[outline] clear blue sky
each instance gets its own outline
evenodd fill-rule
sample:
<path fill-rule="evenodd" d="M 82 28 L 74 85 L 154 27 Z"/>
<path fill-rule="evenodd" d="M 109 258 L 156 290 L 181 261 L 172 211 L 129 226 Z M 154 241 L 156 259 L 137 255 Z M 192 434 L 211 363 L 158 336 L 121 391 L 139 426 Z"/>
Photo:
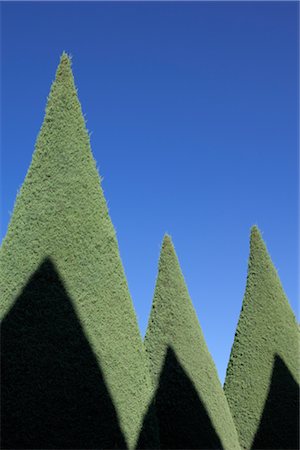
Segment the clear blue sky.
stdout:
<path fill-rule="evenodd" d="M 191 296 L 209 348 L 223 381 L 242 301 L 246 279 L 250 226 L 256 223 L 260 228 L 293 309 L 298 310 L 298 124 L 298 4 L 294 2 L 264 2 L 90 3 L 12 3 L 2 3 L 2 186 L 1 238 L 5 235 L 16 194 L 23 181 L 30 163 L 36 137 L 43 120 L 47 95 L 63 49 L 72 54 L 74 75 L 91 138 L 92 149 L 102 177 L 104 190 L 118 238 L 123 262 L 142 333 L 145 333 L 154 289 L 161 241 L 165 232 L 171 234 Z"/>

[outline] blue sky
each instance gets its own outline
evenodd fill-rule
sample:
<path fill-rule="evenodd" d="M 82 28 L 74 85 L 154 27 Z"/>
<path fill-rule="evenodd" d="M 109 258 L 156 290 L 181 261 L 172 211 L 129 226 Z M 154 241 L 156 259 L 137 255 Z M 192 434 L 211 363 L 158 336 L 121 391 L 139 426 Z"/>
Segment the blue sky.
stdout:
<path fill-rule="evenodd" d="M 47 96 L 62 50 L 72 53 L 74 74 L 79 96 L 91 135 L 92 150 L 104 180 L 102 184 L 119 241 L 121 255 L 142 333 L 145 333 L 153 295 L 161 241 L 165 232 L 171 234 L 191 296 L 210 351 L 223 381 L 245 289 L 250 226 L 259 225 L 294 312 L 298 310 L 298 165 L 298 4 L 294 2 L 146 2 L 118 3 L 2 2 L 2 180 L 1 239 L 5 234 L 17 192 L 23 181 L 30 163 L 35 141 L 43 119 Z"/>

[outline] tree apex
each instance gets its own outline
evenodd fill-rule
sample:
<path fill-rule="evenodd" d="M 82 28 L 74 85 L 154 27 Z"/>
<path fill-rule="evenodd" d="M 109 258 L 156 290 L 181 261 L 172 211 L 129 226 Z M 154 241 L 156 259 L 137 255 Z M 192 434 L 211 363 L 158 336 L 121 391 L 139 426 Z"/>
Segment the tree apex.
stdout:
<path fill-rule="evenodd" d="M 61 63 L 68 64 L 71 66 L 71 55 L 70 55 L 65 51 L 63 51 L 60 58 L 60 65 Z"/>
<path fill-rule="evenodd" d="M 61 53 L 60 61 L 57 68 L 56 75 L 55 79 L 58 81 L 59 80 L 64 80 L 68 79 L 73 78 L 72 70 L 71 66 L 72 66 L 71 56 L 64 51 L 63 51 L 62 55 Z"/>
<path fill-rule="evenodd" d="M 168 249 L 173 251 L 174 253 L 174 246 L 170 235 L 166 233 L 165 234 L 163 238 L 162 247 L 162 251 L 163 251 Z"/>
<path fill-rule="evenodd" d="M 257 261 L 255 262 L 261 264 L 262 258 L 265 260 L 268 260 L 271 265 L 274 266 L 274 265 L 269 254 L 266 244 L 263 239 L 263 238 L 259 229 L 255 224 L 251 229 L 250 240 L 250 259 Z M 275 267 L 274 268 L 276 271 Z"/>
<path fill-rule="evenodd" d="M 257 225 L 253 225 L 251 228 L 250 237 L 250 242 L 256 242 L 263 241 L 261 233 Z"/>
<path fill-rule="evenodd" d="M 163 243 L 172 243 L 172 241 L 171 236 L 167 233 L 165 233 L 163 239 Z"/>

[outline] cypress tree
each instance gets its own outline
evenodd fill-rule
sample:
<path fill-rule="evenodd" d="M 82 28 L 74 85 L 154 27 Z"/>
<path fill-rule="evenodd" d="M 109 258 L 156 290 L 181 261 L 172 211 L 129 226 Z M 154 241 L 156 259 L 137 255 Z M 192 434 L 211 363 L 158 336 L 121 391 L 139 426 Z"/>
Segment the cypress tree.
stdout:
<path fill-rule="evenodd" d="M 100 183 L 99 175 L 91 152 L 89 138 L 73 78 L 70 58 L 63 52 L 47 103 L 44 121 L 38 136 L 31 164 L 15 204 L 14 211 L 0 252 L 1 314 L 3 319 L 2 336 L 2 367 L 3 371 L 2 404 L 2 445 L 8 448 L 134 448 L 151 394 L 151 382 L 142 341 L 120 258 L 117 240 Z M 149 436 L 147 446 L 157 447 L 156 436 Z M 38 419 L 43 414 L 44 422 Z"/>
<path fill-rule="evenodd" d="M 208 350 L 183 277 L 175 251 L 170 237 L 166 235 L 163 241 L 159 263 L 159 267 L 152 308 L 144 343 L 148 355 L 154 390 L 153 403 L 156 407 L 160 433 L 161 449 L 178 449 L 187 448 L 191 449 L 226 448 L 231 450 L 240 448 L 236 431 L 225 396 L 222 389 L 213 360 Z"/>
<path fill-rule="evenodd" d="M 299 330 L 293 313 L 282 287 L 276 270 L 271 260 L 258 228 L 254 226 L 251 231 L 247 283 L 241 311 L 227 370 L 224 388 L 236 425 L 241 445 L 245 449 L 290 449 L 298 448 L 299 426 Z"/>

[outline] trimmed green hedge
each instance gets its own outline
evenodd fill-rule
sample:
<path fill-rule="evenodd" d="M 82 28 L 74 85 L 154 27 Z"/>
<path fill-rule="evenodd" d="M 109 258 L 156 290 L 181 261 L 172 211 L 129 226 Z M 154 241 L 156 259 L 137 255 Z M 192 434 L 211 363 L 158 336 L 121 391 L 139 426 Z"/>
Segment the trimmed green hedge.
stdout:
<path fill-rule="evenodd" d="M 293 313 L 281 285 L 277 272 L 273 265 L 259 231 L 257 227 L 253 227 L 251 233 L 247 283 L 242 307 L 228 366 L 224 388 L 239 435 L 241 446 L 245 449 L 255 448 L 260 449 L 298 449 L 299 430 L 299 330 Z"/>
<path fill-rule="evenodd" d="M 89 138 L 74 82 L 69 57 L 63 53 L 48 100 L 44 122 L 40 131 L 30 167 L 16 202 L 13 214 L 0 252 L 1 316 L 4 320 L 2 363 L 3 370 L 2 407 L 5 414 L 2 430 L 2 445 L 9 448 L 78 448 L 78 426 L 86 439 L 83 448 L 117 448 L 124 447 L 124 438 L 129 448 L 134 448 L 151 395 L 151 382 L 142 341 L 119 254 L 116 234 L 110 219 L 95 162 L 91 152 Z M 96 378 L 106 385 L 98 387 L 110 398 L 102 406 L 117 423 L 111 426 L 111 439 L 95 441 L 95 436 L 89 436 L 94 415 L 99 409 L 98 396 L 90 388 Z M 154 427 L 153 435 L 147 437 L 148 448 L 158 448 Z M 78 422 L 78 408 L 84 407 L 81 418 L 86 417 L 86 423 Z M 35 420 L 42 410 L 49 423 Z M 79 362 L 93 368 L 90 372 L 79 368 Z M 16 345 L 19 358 L 15 358 L 13 349 Z M 35 398 L 29 403 L 34 410 L 30 412 L 27 400 Z M 66 422 L 72 429 L 63 430 Z M 62 432 L 66 434 L 66 439 L 58 437 Z M 44 394 L 52 391 L 52 398 Z M 68 421 L 62 415 L 70 414 Z M 80 394 L 76 400 L 76 388 Z M 109 430 L 104 430 L 107 439 Z M 70 397 L 75 401 L 72 407 Z M 50 320 L 53 336 L 49 328 Z"/>
<path fill-rule="evenodd" d="M 75 86 L 69 56 L 63 53 L 49 96 L 44 121 L 38 137 L 31 164 L 17 199 L 6 236 L 0 249 L 1 333 L 1 448 L 25 449 L 124 448 L 200 449 L 221 448 L 232 450 L 256 448 L 298 449 L 299 429 L 299 328 L 257 227 L 252 227 L 247 285 L 224 385 L 225 396 L 190 298 L 171 239 L 166 235 L 163 241 L 156 286 L 146 337 L 143 345 L 120 257 L 116 234 L 110 219 Z"/>
<path fill-rule="evenodd" d="M 159 267 L 153 303 L 144 343 L 148 354 L 154 389 L 153 404 L 156 406 L 160 432 L 161 449 L 179 449 L 186 448 L 193 449 L 224 448 L 230 450 L 239 449 L 238 437 L 216 369 L 207 347 L 182 274 L 174 248 L 169 236 L 164 236 L 159 263 Z"/>

